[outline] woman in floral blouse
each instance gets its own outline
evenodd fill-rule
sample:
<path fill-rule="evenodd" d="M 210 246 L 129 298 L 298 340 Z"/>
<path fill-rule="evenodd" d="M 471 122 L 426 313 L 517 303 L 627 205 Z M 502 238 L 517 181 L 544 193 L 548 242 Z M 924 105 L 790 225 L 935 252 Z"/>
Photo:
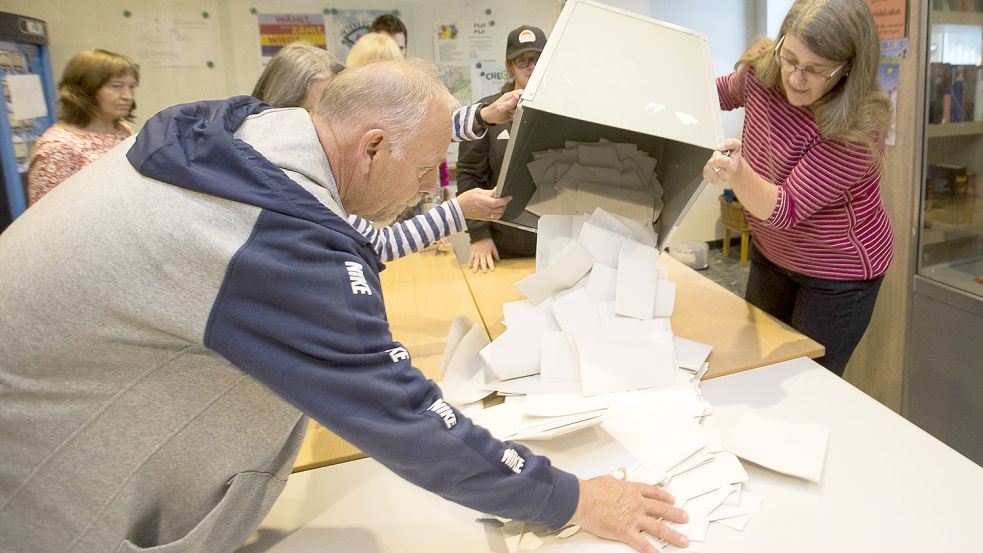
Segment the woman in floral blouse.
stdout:
<path fill-rule="evenodd" d="M 73 174 L 97 159 L 131 135 L 134 130 L 128 123 L 134 120 L 134 92 L 139 83 L 139 72 L 133 61 L 124 56 L 101 49 L 87 49 L 75 55 L 66 66 L 59 87 L 59 122 L 48 129 L 38 141 L 32 153 L 28 175 L 28 202 L 33 204 Z"/>

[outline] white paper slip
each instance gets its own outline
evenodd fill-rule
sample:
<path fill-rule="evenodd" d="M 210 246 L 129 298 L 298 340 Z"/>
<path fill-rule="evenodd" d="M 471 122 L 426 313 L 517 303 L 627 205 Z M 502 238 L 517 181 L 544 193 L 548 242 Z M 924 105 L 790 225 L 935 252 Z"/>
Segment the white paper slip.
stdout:
<path fill-rule="evenodd" d="M 584 223 L 577 238 L 578 242 L 594 257 L 596 261 L 617 269 L 618 257 L 621 245 L 630 239 L 605 229 L 589 223 Z"/>
<path fill-rule="evenodd" d="M 583 393 L 589 396 L 651 387 L 671 383 L 674 371 L 674 361 L 671 350 L 667 352 L 658 345 L 648 344 L 619 344 L 604 340 L 578 335 L 576 339 L 576 347 L 578 351 Z"/>
<path fill-rule="evenodd" d="M 561 237 L 572 238 L 577 235 L 573 232 L 575 227 L 574 220 L 575 218 L 583 220 L 583 216 L 561 215 L 544 215 L 539 218 L 537 227 L 536 268 L 537 271 L 544 269 L 548 265 L 548 261 L 550 254 L 550 246 L 556 238 Z"/>
<path fill-rule="evenodd" d="M 502 305 L 504 318 L 502 322 L 503 326 L 509 327 L 510 323 L 518 320 L 530 315 L 535 310 L 535 304 L 527 300 L 518 300 L 520 301 L 508 302 Z"/>
<path fill-rule="evenodd" d="M 552 300 L 548 299 L 537 305 L 532 314 L 515 322 L 501 335 L 482 349 L 480 354 L 497 378 L 503 380 L 536 374 L 540 371 L 541 351 L 541 339 L 543 334 L 549 331 L 559 330 L 551 310 Z"/>
<path fill-rule="evenodd" d="M 665 472 L 703 447 L 705 443 L 702 431 L 692 419 L 676 412 L 671 407 L 655 404 L 634 409 L 625 413 L 616 414 L 612 408 L 601 426 L 634 453 L 640 460 L 661 472 Z"/>
<path fill-rule="evenodd" d="M 615 233 L 627 237 L 633 237 L 632 230 L 624 223 L 622 219 L 612 213 L 606 211 L 602 208 L 596 208 L 587 219 L 587 222 Z"/>
<path fill-rule="evenodd" d="M 699 371 L 707 359 L 713 348 L 713 346 L 677 336 L 673 336 L 673 341 L 675 349 L 676 358 L 678 366 L 694 371 Z"/>
<path fill-rule="evenodd" d="M 778 472 L 819 483 L 821 480 L 829 437 L 829 427 L 816 424 L 784 422 L 755 415 L 746 414 L 741 417 L 725 443 L 728 450 L 741 458 Z"/>
<path fill-rule="evenodd" d="M 593 257 L 576 241 L 569 241 L 560 251 L 551 251 L 548 264 L 544 271 L 539 271 L 521 280 L 514 285 L 534 303 L 538 304 L 549 297 L 576 284 L 587 274 L 594 262 Z M 555 241 L 564 239 L 559 237 Z"/>
<path fill-rule="evenodd" d="M 657 317 L 668 318 L 673 314 L 676 291 L 676 286 L 674 282 L 664 279 L 657 280 L 657 291 L 654 304 L 653 316 Z"/>
<path fill-rule="evenodd" d="M 578 431 L 550 441 L 538 441 L 526 444 L 535 454 L 547 456 L 554 466 L 574 474 L 580 478 L 586 479 L 609 474 L 621 467 L 630 467 L 637 463 L 637 457 L 598 425 L 590 428 Z"/>
<path fill-rule="evenodd" d="M 607 395 L 587 397 L 577 393 L 561 393 L 559 394 L 531 394 L 527 395 L 523 404 L 523 414 L 530 417 L 554 417 L 605 410 L 610 404 L 611 398 Z"/>
<path fill-rule="evenodd" d="M 659 253 L 656 249 L 631 241 L 622 244 L 619 251 L 616 296 L 616 313 L 644 320 L 652 319 L 656 304 L 657 290 L 659 283 L 655 277 L 658 273 Z"/>
<path fill-rule="evenodd" d="M 762 502 L 761 498 L 745 490 L 741 495 L 741 503 L 737 508 L 726 504 L 722 505 L 709 514 L 709 520 L 714 521 L 739 531 L 743 531 L 746 525 L 753 515 L 757 513 Z"/>
<path fill-rule="evenodd" d="M 579 383 L 581 379 L 577 358 L 568 341 L 563 331 L 552 331 L 544 334 L 542 338 L 541 353 L 541 371 L 540 375 L 543 382 L 562 382 Z"/>
<path fill-rule="evenodd" d="M 587 291 L 588 298 L 593 302 L 614 302 L 616 297 L 617 283 L 617 269 L 608 266 L 600 263 L 595 263 L 592 267 L 588 278 Z"/>
<path fill-rule="evenodd" d="M 445 400 L 457 407 L 480 400 L 491 393 L 485 388 L 490 378 L 490 371 L 478 353 L 489 343 L 483 327 L 475 324 L 465 317 L 460 317 L 452 323 L 451 333 L 455 334 L 461 328 L 454 328 L 471 324 L 469 329 L 449 355 L 445 352 L 447 367 L 440 385 Z"/>
<path fill-rule="evenodd" d="M 538 374 L 529 376 L 512 379 L 490 382 L 485 388 L 491 391 L 497 392 L 501 395 L 526 395 L 532 393 L 569 393 L 580 392 L 581 386 L 579 382 L 553 383 L 549 383 L 541 381 L 541 376 Z"/>

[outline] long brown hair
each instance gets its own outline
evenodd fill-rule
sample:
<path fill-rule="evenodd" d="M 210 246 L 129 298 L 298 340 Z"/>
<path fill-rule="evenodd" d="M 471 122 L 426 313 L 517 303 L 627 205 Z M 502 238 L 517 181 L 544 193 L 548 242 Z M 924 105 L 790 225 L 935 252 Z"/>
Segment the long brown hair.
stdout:
<path fill-rule="evenodd" d="M 130 74 L 139 83 L 139 71 L 135 63 L 128 57 L 102 49 L 88 49 L 80 52 L 71 59 L 66 66 L 58 86 L 58 98 L 60 110 L 59 118 L 63 122 L 80 127 L 85 127 L 100 111 L 97 93 L 110 79 Z M 134 100 L 127 115 L 123 117 L 126 121 L 133 122 L 136 105 Z"/>
<path fill-rule="evenodd" d="M 877 80 L 879 57 L 879 42 L 875 24 L 866 0 L 797 0 L 790 9 L 781 26 L 779 37 L 794 35 L 818 56 L 831 60 L 850 64 L 849 72 L 830 90 L 810 107 L 822 136 L 839 141 L 864 144 L 869 148 L 884 137 L 888 128 L 891 107 L 888 97 L 879 87 Z M 762 36 L 748 48 L 737 62 L 737 66 L 746 65 L 752 67 L 758 80 L 767 87 L 782 89 L 781 66 L 777 58 L 775 47 L 778 41 Z M 873 158 L 879 157 L 875 148 L 871 148 Z"/>

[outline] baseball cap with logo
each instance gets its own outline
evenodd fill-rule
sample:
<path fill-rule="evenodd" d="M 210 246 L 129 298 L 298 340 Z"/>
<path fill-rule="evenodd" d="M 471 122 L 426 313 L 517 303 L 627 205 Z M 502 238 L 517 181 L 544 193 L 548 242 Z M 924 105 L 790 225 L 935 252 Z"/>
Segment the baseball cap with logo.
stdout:
<path fill-rule="evenodd" d="M 531 26 L 520 26 L 509 33 L 507 42 L 506 55 L 506 59 L 511 60 L 524 53 L 532 51 L 538 52 L 542 52 L 546 43 L 546 37 L 544 33 L 540 28 Z"/>

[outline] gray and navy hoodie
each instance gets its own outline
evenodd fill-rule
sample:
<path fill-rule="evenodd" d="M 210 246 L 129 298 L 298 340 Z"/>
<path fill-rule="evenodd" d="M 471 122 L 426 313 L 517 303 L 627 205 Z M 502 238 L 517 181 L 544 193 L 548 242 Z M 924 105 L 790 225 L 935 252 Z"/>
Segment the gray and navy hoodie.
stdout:
<path fill-rule="evenodd" d="M 246 539 L 280 492 L 304 434 L 304 412 L 411 482 L 476 510 L 557 527 L 572 517 L 578 498 L 578 481 L 520 445 L 499 441 L 442 401 L 439 388 L 412 366 L 410 355 L 390 334 L 379 279 L 383 267 L 368 240 L 348 223 L 331 170 L 308 114 L 301 109 L 272 109 L 246 96 L 175 106 L 151 118 L 140 133 L 58 187 L 0 235 L 0 337 L 0 444 L 0 552 L 120 550 L 171 544 L 167 551 L 229 551 Z"/>

